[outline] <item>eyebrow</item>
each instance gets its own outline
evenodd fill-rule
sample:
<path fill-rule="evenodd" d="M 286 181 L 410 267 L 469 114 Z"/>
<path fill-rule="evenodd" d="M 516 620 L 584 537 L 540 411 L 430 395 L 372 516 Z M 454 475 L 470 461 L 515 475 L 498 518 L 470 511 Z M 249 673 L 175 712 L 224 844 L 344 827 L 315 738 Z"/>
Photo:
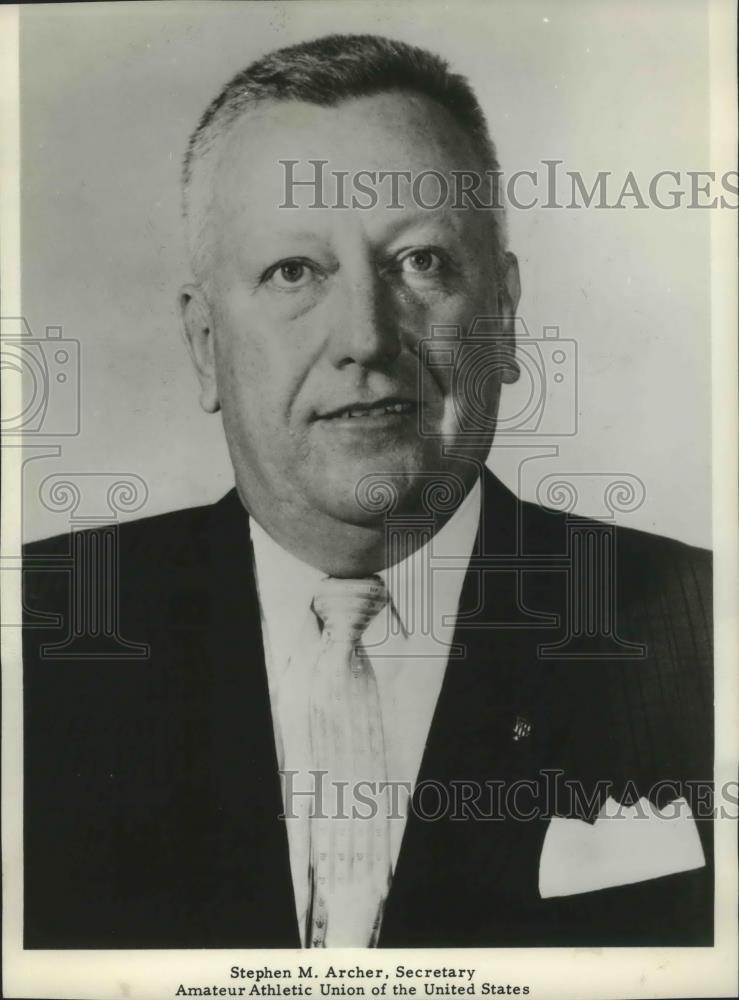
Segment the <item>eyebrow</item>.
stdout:
<path fill-rule="evenodd" d="M 387 225 L 383 229 L 383 235 L 388 238 L 394 237 L 398 232 L 408 228 L 417 227 L 451 230 L 456 234 L 460 228 L 452 222 L 462 210 L 427 210 L 412 206 L 394 210 L 388 209 Z M 289 235 L 292 239 L 308 241 L 322 238 L 324 234 L 317 230 L 304 228 L 292 229 L 287 224 L 284 229 L 277 222 L 271 230 L 277 235 Z M 361 212 L 367 210 L 336 207 L 316 210 L 316 212 L 324 213 L 329 211 L 340 212 Z M 289 215 L 279 217 L 289 219 Z"/>
<path fill-rule="evenodd" d="M 386 233 L 390 238 L 405 230 L 413 228 L 450 231 L 457 236 L 459 232 L 459 227 L 451 222 L 456 216 L 446 212 L 409 208 L 404 210 L 402 214 L 398 213 L 397 218 L 387 228 Z"/>
<path fill-rule="evenodd" d="M 462 235 L 460 223 L 455 224 L 456 210 L 426 210 L 412 206 L 399 210 L 387 210 L 380 231 L 365 233 L 369 241 L 374 246 L 387 246 L 395 242 L 406 232 L 416 241 L 427 240 L 432 243 L 435 238 L 460 239 Z M 318 245 L 331 254 L 334 236 L 330 228 L 305 228 L 305 218 L 298 219 L 288 213 L 279 217 L 284 223 L 273 219 L 268 232 L 252 248 L 252 253 L 261 260 L 283 255 L 287 249 L 282 245 L 289 240 L 291 253 L 299 253 L 301 244 L 309 246 L 312 253 Z M 346 211 L 359 212 L 363 209 L 315 209 L 321 214 L 329 211 L 340 212 Z M 292 229 L 289 224 L 294 220 L 299 228 Z"/>

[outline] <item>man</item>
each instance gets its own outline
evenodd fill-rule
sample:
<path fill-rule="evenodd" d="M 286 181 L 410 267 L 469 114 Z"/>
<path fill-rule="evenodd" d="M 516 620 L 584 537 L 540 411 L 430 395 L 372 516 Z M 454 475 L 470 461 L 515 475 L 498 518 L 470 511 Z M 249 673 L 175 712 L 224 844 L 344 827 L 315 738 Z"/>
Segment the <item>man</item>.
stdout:
<path fill-rule="evenodd" d="M 221 412 L 237 487 L 215 505 L 128 523 L 110 538 L 99 531 L 28 547 L 25 667 L 25 944 L 32 948 L 428 946 L 707 944 L 712 940 L 711 836 L 700 816 L 712 770 L 709 556 L 677 542 L 558 514 L 518 501 L 483 467 L 493 439 L 501 386 L 517 377 L 513 338 L 520 279 L 497 205 L 497 156 L 470 85 L 426 51 L 372 36 L 332 36 L 270 54 L 233 79 L 209 107 L 191 139 L 185 163 L 185 209 L 194 276 L 179 298 L 204 410 Z M 113 586 L 121 637 L 146 646 L 147 656 L 94 657 L 67 640 L 79 605 Z M 478 176 L 477 199 L 438 198 L 417 179 L 451 190 L 460 177 Z M 483 319 L 488 333 L 471 378 L 460 378 L 471 333 Z M 381 197 L 353 198 L 349 183 L 409 180 Z M 89 571 L 108 544 L 115 549 L 110 579 Z M 674 807 L 674 821 L 656 819 L 651 805 Z M 623 816 L 609 821 L 601 811 L 620 802 Z"/>

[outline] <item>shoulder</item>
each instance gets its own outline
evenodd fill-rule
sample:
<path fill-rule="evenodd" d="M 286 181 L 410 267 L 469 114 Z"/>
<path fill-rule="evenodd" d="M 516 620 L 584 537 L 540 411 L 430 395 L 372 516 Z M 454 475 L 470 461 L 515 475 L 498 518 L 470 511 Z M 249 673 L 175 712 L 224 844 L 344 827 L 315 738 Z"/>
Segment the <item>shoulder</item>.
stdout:
<path fill-rule="evenodd" d="M 564 585 L 568 588 L 566 628 L 581 640 L 592 625 L 596 656 L 563 661 L 557 677 L 568 682 L 577 718 L 572 726 L 583 738 L 573 737 L 572 748 L 580 771 L 612 775 L 616 785 L 629 777 L 642 789 L 658 788 L 661 781 L 710 778 L 713 741 L 713 663 L 712 552 L 675 539 L 606 522 L 556 513 L 528 505 L 527 517 L 558 534 L 566 549 Z M 566 647 L 578 653 L 577 641 Z"/>
<path fill-rule="evenodd" d="M 609 630 L 616 629 L 619 637 L 648 649 L 648 661 L 666 673 L 678 669 L 707 677 L 712 674 L 713 588 L 711 551 L 671 538 L 606 522 L 549 510 L 523 501 L 520 506 L 523 535 L 536 553 L 546 555 L 559 570 L 560 586 L 568 588 L 570 602 L 598 614 L 605 614 Z"/>
<path fill-rule="evenodd" d="M 186 508 L 144 518 L 56 535 L 28 543 L 23 548 L 23 554 L 27 565 L 32 565 L 47 557 L 64 557 L 73 554 L 75 538 L 86 542 L 114 531 L 121 547 L 132 554 L 146 555 L 150 559 L 155 555 L 176 551 L 187 540 L 202 531 L 213 505 L 204 505 L 191 508 Z"/>
<path fill-rule="evenodd" d="M 655 589 L 677 593 L 682 588 L 691 591 L 698 589 L 705 595 L 710 593 L 712 577 L 712 551 L 670 537 L 623 526 L 611 521 L 603 521 L 551 509 L 526 501 L 519 501 L 519 523 L 525 552 L 564 557 L 574 560 L 580 555 L 590 553 L 609 559 L 620 586 L 636 597 L 644 596 Z"/>
<path fill-rule="evenodd" d="M 624 568 L 635 570 L 640 567 L 650 573 L 681 572 L 694 572 L 710 580 L 712 569 L 712 551 L 672 538 L 636 529 L 614 525 L 614 536 L 618 545 L 618 552 L 624 562 Z"/>
<path fill-rule="evenodd" d="M 182 509 L 135 520 L 92 527 L 31 542 L 23 547 L 23 585 L 24 617 L 27 629 L 43 625 L 37 613 L 64 614 L 74 597 L 103 605 L 112 599 L 130 616 L 138 619 L 143 611 L 170 601 L 168 594 L 180 594 L 186 586 L 194 586 L 203 578 L 208 557 L 208 536 L 214 514 L 230 495 L 215 504 Z"/>
<path fill-rule="evenodd" d="M 62 732 L 74 723 L 102 748 L 119 730 L 117 719 L 144 718 L 149 704 L 167 705 L 163 692 L 177 690 L 184 706 L 189 683 L 194 684 L 204 661 L 203 632 L 207 620 L 209 583 L 208 546 L 212 522 L 224 500 L 215 504 L 183 509 L 122 523 L 98 526 L 36 541 L 25 546 L 23 568 L 23 613 L 24 695 L 29 736 L 40 748 L 50 745 L 43 727 L 54 731 L 57 747 L 63 744 Z"/>

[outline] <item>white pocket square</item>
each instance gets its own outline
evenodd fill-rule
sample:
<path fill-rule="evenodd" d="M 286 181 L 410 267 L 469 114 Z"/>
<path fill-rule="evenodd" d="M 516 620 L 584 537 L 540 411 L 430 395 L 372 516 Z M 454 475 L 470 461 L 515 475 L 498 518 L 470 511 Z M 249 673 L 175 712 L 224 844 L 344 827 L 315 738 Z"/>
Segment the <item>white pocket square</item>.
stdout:
<path fill-rule="evenodd" d="M 688 804 L 683 797 L 673 801 L 660 811 L 643 797 L 632 807 L 622 806 L 609 797 L 593 825 L 580 820 L 555 817 L 549 823 L 540 859 L 539 874 L 539 891 L 542 898 L 564 896 L 628 884 L 704 867 L 705 860 L 696 825 Z"/>

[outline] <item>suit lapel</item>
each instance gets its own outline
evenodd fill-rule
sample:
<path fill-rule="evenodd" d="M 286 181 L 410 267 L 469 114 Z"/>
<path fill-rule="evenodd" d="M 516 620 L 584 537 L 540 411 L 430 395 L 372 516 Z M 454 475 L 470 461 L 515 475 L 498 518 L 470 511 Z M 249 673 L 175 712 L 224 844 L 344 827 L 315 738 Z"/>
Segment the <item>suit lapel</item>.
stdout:
<path fill-rule="evenodd" d="M 213 936 L 234 946 L 299 946 L 286 831 L 281 819 L 282 801 L 275 747 L 247 515 L 234 489 L 212 509 L 208 533 L 208 606 L 207 644 L 210 669 L 207 689 L 209 729 L 205 739 L 212 790 L 212 826 L 210 844 L 216 877 L 207 889 L 213 913 Z"/>
<path fill-rule="evenodd" d="M 500 817 L 513 806 L 503 798 L 513 782 L 530 780 L 546 757 L 552 721 L 542 709 L 550 700 L 543 695 L 541 667 L 535 651 L 541 632 L 525 625 L 531 614 L 521 607 L 519 578 L 508 568 L 519 538 L 519 503 L 494 477 L 485 476 L 480 528 L 474 554 L 464 582 L 454 642 L 464 653 L 449 662 L 430 731 L 383 925 L 382 945 L 474 945 L 476 936 L 505 943 L 513 934 L 517 913 L 522 921 L 528 904 L 538 899 L 538 859 L 545 830 L 544 822 L 513 823 Z M 429 804 L 437 807 L 442 795 L 450 815 L 429 820 Z M 533 807 L 532 794 L 523 788 L 516 805 L 525 812 Z M 517 723 L 523 726 L 524 737 L 514 738 Z"/>

